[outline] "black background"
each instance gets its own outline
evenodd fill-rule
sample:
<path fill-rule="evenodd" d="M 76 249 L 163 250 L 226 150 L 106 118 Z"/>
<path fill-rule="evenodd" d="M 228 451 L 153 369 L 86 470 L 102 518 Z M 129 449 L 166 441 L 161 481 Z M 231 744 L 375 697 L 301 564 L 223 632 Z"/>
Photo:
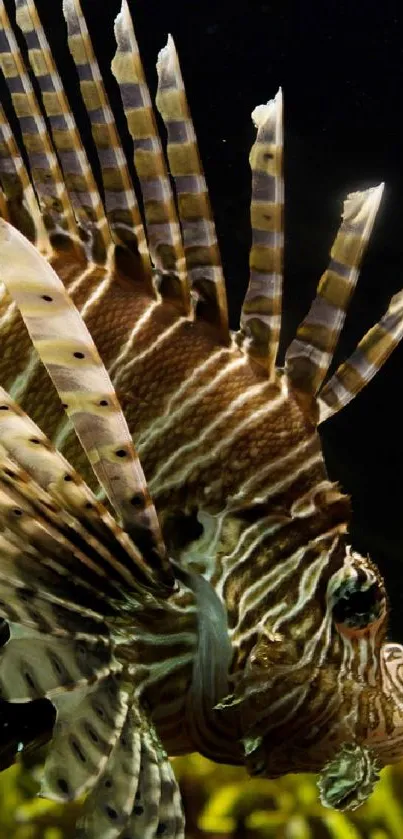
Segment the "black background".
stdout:
<path fill-rule="evenodd" d="M 338 362 L 348 354 L 368 327 L 382 315 L 392 294 L 403 287 L 403 119 L 403 8 L 400 3 L 360 2 L 242 2 L 223 0 L 131 0 L 137 36 L 151 87 L 155 89 L 155 59 L 169 32 L 175 37 L 211 194 L 226 273 L 232 324 L 235 328 L 248 274 L 250 176 L 247 158 L 254 134 L 250 114 L 255 106 L 272 98 L 282 84 L 285 102 L 286 251 L 283 344 L 288 344 L 311 301 L 338 224 L 342 200 L 348 192 L 386 181 L 384 199 L 337 356 Z M 371 555 L 384 573 L 391 602 L 391 636 L 403 642 L 403 435 L 402 422 L 403 348 L 399 348 L 363 394 L 323 428 L 322 435 L 330 474 L 352 495 L 354 511 L 352 537 L 354 547 Z M 82 0 L 103 74 L 126 143 L 125 126 L 119 115 L 119 95 L 108 68 L 114 51 L 113 20 L 119 9 L 119 0 Z M 37 4 L 90 150 L 92 144 L 84 112 L 80 106 L 76 76 L 66 45 L 60 0 L 38 0 Z"/>

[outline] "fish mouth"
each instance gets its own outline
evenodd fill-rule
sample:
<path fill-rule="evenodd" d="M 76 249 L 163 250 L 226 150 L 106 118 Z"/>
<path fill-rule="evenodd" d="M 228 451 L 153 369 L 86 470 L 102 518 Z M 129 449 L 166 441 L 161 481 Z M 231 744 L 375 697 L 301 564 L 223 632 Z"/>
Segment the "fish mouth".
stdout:
<path fill-rule="evenodd" d="M 381 688 L 374 699 L 372 711 L 373 724 L 363 742 L 343 743 L 335 756 L 322 769 L 318 783 L 321 801 L 324 806 L 344 810 L 351 810 L 357 808 L 369 797 L 379 777 L 380 768 L 403 759 L 403 645 L 385 642 L 380 651 Z"/>

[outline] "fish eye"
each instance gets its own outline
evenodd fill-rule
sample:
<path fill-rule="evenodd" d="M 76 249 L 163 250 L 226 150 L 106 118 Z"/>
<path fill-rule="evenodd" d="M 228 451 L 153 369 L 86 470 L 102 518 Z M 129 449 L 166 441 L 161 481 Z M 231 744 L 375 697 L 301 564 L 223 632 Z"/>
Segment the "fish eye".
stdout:
<path fill-rule="evenodd" d="M 350 632 L 364 630 L 381 619 L 386 610 L 385 594 L 381 581 L 369 565 L 366 569 L 363 565 L 354 568 L 350 566 L 347 573 L 336 581 L 331 594 L 331 601 L 333 618 L 339 630 Z"/>

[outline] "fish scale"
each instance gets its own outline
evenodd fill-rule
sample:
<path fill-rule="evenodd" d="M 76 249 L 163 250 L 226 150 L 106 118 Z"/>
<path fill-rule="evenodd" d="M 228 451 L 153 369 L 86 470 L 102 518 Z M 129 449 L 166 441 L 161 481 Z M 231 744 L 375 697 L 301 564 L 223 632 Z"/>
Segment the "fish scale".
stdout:
<path fill-rule="evenodd" d="M 393 297 L 386 312 L 330 377 L 326 378 L 381 200 L 383 185 L 347 196 L 341 223 L 315 298 L 286 353 L 285 369 L 277 364 L 283 293 L 283 93 L 252 111 L 257 136 L 250 155 L 252 178 L 250 276 L 237 332 L 228 331 L 226 288 L 209 197 L 173 37 L 158 57 L 156 106 L 147 84 L 128 2 L 124 0 L 115 24 L 116 53 L 112 65 L 130 135 L 137 179 L 133 186 L 91 40 L 91 19 L 85 22 L 78 0 L 59 1 L 67 23 L 66 37 L 79 74 L 78 92 L 88 113 L 103 180 L 102 197 L 37 10 L 33 0 L 16 0 L 17 23 L 27 44 L 27 67 L 1 1 L 0 61 L 22 129 L 23 149 L 0 111 L 0 276 L 5 285 L 0 309 L 1 367 L 0 415 L 0 616 L 9 621 L 9 638 L 0 655 L 0 686 L 10 702 L 48 696 L 58 710 L 44 771 L 43 794 L 62 801 L 88 793 L 77 835 L 85 839 L 136 839 L 185 836 L 179 792 L 168 757 L 197 750 L 214 760 L 245 766 L 251 774 L 273 777 L 292 771 L 319 771 L 322 803 L 342 809 L 358 806 L 371 792 L 381 766 L 403 755 L 403 647 L 385 642 L 389 609 L 383 582 L 374 564 L 349 546 L 350 500 L 328 477 L 317 426 L 352 400 L 378 371 L 403 335 L 403 291 Z M 166 143 L 158 134 L 157 107 L 167 128 Z M 36 74 L 42 99 L 36 98 L 30 75 Z"/>

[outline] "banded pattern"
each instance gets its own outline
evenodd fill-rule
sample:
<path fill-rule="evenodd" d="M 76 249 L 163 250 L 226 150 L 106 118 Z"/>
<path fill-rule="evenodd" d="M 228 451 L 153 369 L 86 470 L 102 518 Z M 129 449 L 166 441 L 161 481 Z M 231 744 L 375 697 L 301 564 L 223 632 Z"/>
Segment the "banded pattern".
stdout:
<path fill-rule="evenodd" d="M 286 355 L 287 374 L 295 386 L 314 395 L 318 392 L 329 367 L 344 321 L 346 311 L 357 281 L 359 269 L 375 220 L 381 199 L 384 185 L 380 183 L 379 187 L 349 195 L 344 203 L 342 222 L 331 251 L 331 263 L 319 282 L 316 297 L 308 314 L 298 329 L 296 337 L 288 349 Z"/>
<path fill-rule="evenodd" d="M 328 382 L 324 384 L 381 197 L 382 187 L 348 196 L 328 268 L 320 281 L 316 299 L 287 352 L 285 371 L 275 367 L 280 327 L 283 242 L 282 95 L 252 112 L 258 135 L 251 153 L 252 182 L 250 280 L 238 333 L 229 334 L 223 274 L 209 199 L 173 40 L 159 53 L 157 105 L 167 128 L 170 178 L 126 0 L 115 23 L 117 50 L 112 65 L 134 147 L 134 163 L 143 201 L 137 200 L 79 0 L 63 0 L 68 36 L 103 173 L 104 207 L 33 0 L 17 0 L 17 17 L 43 98 L 37 101 L 2 4 L 0 54 L 29 158 L 29 176 L 7 122 L 3 121 L 0 159 L 1 207 L 8 219 L 0 225 L 0 271 L 15 304 L 4 290 L 1 299 L 1 375 L 10 392 L 0 391 L 0 615 L 10 622 L 10 639 L 0 654 L 0 690 L 11 701 L 48 696 L 59 712 L 44 772 L 43 793 L 60 801 L 89 793 L 78 836 L 94 839 L 101 834 L 119 839 L 182 839 L 184 831 L 179 796 L 167 755 L 198 750 L 219 761 L 246 765 L 251 773 L 274 776 L 289 771 L 322 771 L 322 799 L 339 807 L 354 806 L 371 792 L 379 761 L 395 760 L 402 752 L 403 689 L 400 669 L 401 647 L 384 646 L 388 606 L 381 577 L 370 561 L 354 553 L 347 543 L 351 502 L 328 478 L 316 425 L 349 401 L 379 368 L 403 333 L 401 294 L 394 297 L 386 314 Z M 115 508 L 119 523 L 98 499 L 104 493 Z M 50 390 L 46 368 L 58 391 Z M 61 412 L 60 399 L 72 423 Z"/>
<path fill-rule="evenodd" d="M 207 188 L 198 151 L 196 137 L 188 106 L 177 54 L 173 39 L 169 35 L 167 44 L 159 55 L 157 64 L 158 84 L 156 103 L 166 126 L 168 135 L 167 152 L 171 172 L 175 181 L 179 213 L 183 233 L 184 247 L 190 281 L 204 318 L 218 327 L 222 341 L 226 343 L 228 339 L 228 318 L 225 285 L 214 222 L 213 222 Z"/>
<path fill-rule="evenodd" d="M 393 296 L 386 312 L 378 324 L 371 328 L 361 340 L 353 354 L 337 368 L 335 373 L 321 390 L 319 398 L 320 414 L 320 422 L 324 421 L 350 402 L 374 376 L 384 363 L 403 337 L 403 294 L 400 292 Z"/>
<path fill-rule="evenodd" d="M 7 82 L 16 114 L 19 120 L 25 149 L 28 156 L 33 183 L 38 198 L 42 216 L 51 236 L 51 242 L 56 236 L 65 235 L 79 248 L 78 232 L 71 203 L 53 146 L 48 134 L 48 130 L 36 97 L 4 5 L 4 0 L 0 1 L 0 22 L 2 35 L 0 50 L 0 65 Z"/>
<path fill-rule="evenodd" d="M 257 137 L 250 155 L 252 174 L 251 224 L 252 230 L 252 245 L 250 255 L 250 279 L 242 309 L 240 324 L 249 339 L 248 351 L 253 358 L 263 364 L 268 369 L 270 378 L 275 377 L 275 367 L 280 331 L 282 292 L 283 251 L 284 247 L 283 215 L 284 191 L 282 169 L 283 141 L 283 112 L 282 91 L 280 90 L 272 101 L 255 109 L 252 116 L 257 129 Z"/>
<path fill-rule="evenodd" d="M 88 255 L 101 261 L 101 255 L 106 253 L 111 244 L 111 237 L 98 189 L 72 113 L 45 34 L 34 4 L 31 0 L 17 0 L 17 23 L 24 35 L 27 44 L 29 61 L 40 88 L 44 109 L 52 130 L 52 137 L 62 167 L 64 179 L 73 207 L 77 223 L 83 231 L 83 236 L 89 245 Z"/>
<path fill-rule="evenodd" d="M 6 452 L 6 459 L 18 460 L 19 470 L 14 462 L 4 465 L 6 483 L 17 487 L 18 493 L 32 503 L 36 494 L 40 509 L 55 524 L 61 516 L 69 528 L 77 532 L 77 538 L 90 545 L 96 550 L 98 565 L 92 565 L 92 570 L 100 575 L 95 587 L 99 590 L 111 573 L 118 573 L 126 587 L 135 591 L 142 585 L 148 587 L 156 585 L 143 558 L 128 536 L 97 501 L 89 489 L 31 419 L 23 412 L 4 390 L 0 387 L 0 433 L 1 457 Z M 35 482 L 31 488 L 27 475 Z M 109 548 L 106 552 L 102 548 L 102 542 Z M 101 567 L 100 556 L 107 564 Z M 112 598 L 115 594 L 107 588 Z"/>
<path fill-rule="evenodd" d="M 115 126 L 115 122 L 92 46 L 85 19 L 81 11 L 79 0 L 63 0 L 63 9 L 67 25 L 69 47 L 78 71 L 81 92 L 90 120 L 92 133 L 100 163 L 105 197 L 106 213 L 115 241 L 123 243 L 140 252 L 147 277 L 150 273 L 150 261 L 143 227 L 136 197 L 119 137 Z"/>
<path fill-rule="evenodd" d="M 161 274 L 160 290 L 163 297 L 176 302 L 181 313 L 190 314 L 189 287 L 181 233 L 174 200 L 163 151 L 157 128 L 151 100 L 145 78 L 138 47 L 127 2 L 123 0 L 121 10 L 115 21 L 115 33 L 117 44 L 117 50 L 112 63 L 112 70 L 119 86 L 129 131 L 134 143 L 134 161 L 142 193 L 144 210 L 147 226 L 150 253 L 154 266 Z"/>
<path fill-rule="evenodd" d="M 132 440 L 114 390 L 94 343 L 78 312 L 51 266 L 44 267 L 43 261 L 31 244 L 15 229 L 1 222 L 0 236 L 3 240 L 3 257 L 0 265 L 3 278 L 9 291 L 15 299 L 29 331 L 34 345 L 53 380 L 94 470 L 112 503 L 120 515 L 127 530 L 136 529 L 137 540 L 145 533 L 151 536 L 149 559 L 163 577 L 169 580 L 170 569 L 155 510 L 147 491 L 144 474 L 133 445 Z"/>
<path fill-rule="evenodd" d="M 19 152 L 13 134 L 2 107 L 0 107 L 0 180 L 4 196 L 4 211 L 7 215 L 7 219 L 23 232 L 27 237 L 34 242 L 39 251 L 45 255 L 50 255 L 52 250 L 34 190 L 27 171 Z"/>

